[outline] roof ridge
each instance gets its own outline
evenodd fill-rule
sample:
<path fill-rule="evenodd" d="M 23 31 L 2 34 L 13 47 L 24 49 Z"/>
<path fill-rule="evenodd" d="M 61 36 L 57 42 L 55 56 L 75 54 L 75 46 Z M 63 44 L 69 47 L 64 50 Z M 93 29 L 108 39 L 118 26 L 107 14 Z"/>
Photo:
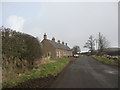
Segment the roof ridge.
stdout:
<path fill-rule="evenodd" d="M 70 48 L 66 45 L 61 44 L 57 42 L 55 42 L 51 40 L 47 39 L 54 47 L 59 49 L 70 50 Z"/>

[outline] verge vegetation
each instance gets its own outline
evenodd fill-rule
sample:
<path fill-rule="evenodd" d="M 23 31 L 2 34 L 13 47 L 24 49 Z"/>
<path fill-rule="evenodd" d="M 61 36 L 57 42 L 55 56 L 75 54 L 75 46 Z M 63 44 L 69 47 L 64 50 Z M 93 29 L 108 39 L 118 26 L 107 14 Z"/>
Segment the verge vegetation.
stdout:
<path fill-rule="evenodd" d="M 37 38 L 31 35 L 20 32 L 15 31 L 8 28 L 6 28 L 2 27 L 1 29 L 0 27 L 1 32 L 2 42 L 2 80 L 3 82 L 7 82 L 10 79 L 14 77 L 17 77 L 19 73 L 23 73 L 28 71 L 34 68 L 35 65 L 34 65 L 36 61 L 41 60 L 42 56 L 42 50 L 40 42 Z"/>
<path fill-rule="evenodd" d="M 69 60 L 67 59 L 62 58 L 64 59 L 52 59 L 54 58 L 50 59 L 54 61 L 55 62 L 52 62 L 44 64 L 40 64 L 36 67 L 27 73 L 21 74 L 18 78 L 14 78 L 5 83 L 3 83 L 3 88 L 12 87 L 16 86 L 16 85 L 29 79 L 39 78 L 44 77 L 51 74 L 52 75 L 56 75 L 61 72 L 64 67 L 69 63 Z"/>
<path fill-rule="evenodd" d="M 2 32 L 2 55 L 4 55 L 11 61 L 12 61 L 16 58 L 27 60 L 29 63 L 30 67 L 32 67 L 34 61 L 42 57 L 42 52 L 40 43 L 37 38 L 34 37 L 30 35 L 24 33 L 18 32 L 11 30 L 9 28 L 5 28 L 1 30 Z M 4 58 L 3 61 L 4 63 Z"/>
<path fill-rule="evenodd" d="M 97 60 L 103 63 L 111 65 L 115 65 L 118 66 L 118 60 L 108 59 L 107 57 L 101 56 L 97 56 L 93 55 L 92 57 Z"/>

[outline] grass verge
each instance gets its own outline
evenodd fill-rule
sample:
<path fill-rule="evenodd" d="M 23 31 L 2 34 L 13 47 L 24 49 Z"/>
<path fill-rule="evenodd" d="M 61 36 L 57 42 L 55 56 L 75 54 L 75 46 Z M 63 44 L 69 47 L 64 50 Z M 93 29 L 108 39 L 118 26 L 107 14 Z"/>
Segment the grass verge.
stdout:
<path fill-rule="evenodd" d="M 41 64 L 36 68 L 30 71 L 28 72 L 30 73 L 26 73 L 22 74 L 17 78 L 12 79 L 7 82 L 2 84 L 3 89 L 4 88 L 16 86 L 16 85 L 29 79 L 38 78 L 47 76 L 48 74 L 55 75 L 62 71 L 62 70 L 69 62 L 69 60 L 67 59 L 51 59 L 55 61 L 56 62 L 53 62 L 45 64 Z"/>
<path fill-rule="evenodd" d="M 111 65 L 115 65 L 118 66 L 118 61 L 117 61 L 110 59 L 107 58 L 102 56 L 92 56 L 93 58 L 103 63 Z"/>

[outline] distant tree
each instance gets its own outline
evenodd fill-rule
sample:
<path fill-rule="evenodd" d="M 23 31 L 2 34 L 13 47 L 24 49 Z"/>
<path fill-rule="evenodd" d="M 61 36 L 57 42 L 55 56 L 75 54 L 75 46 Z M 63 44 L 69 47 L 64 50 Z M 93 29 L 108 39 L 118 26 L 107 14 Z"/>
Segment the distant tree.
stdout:
<path fill-rule="evenodd" d="M 93 53 L 93 52 L 95 49 L 95 40 L 91 34 L 87 42 L 85 43 L 84 48 L 88 48 L 91 53 Z"/>
<path fill-rule="evenodd" d="M 79 52 L 81 51 L 79 45 L 78 47 L 77 45 L 73 47 L 72 50 L 73 54 L 81 53 Z"/>
<path fill-rule="evenodd" d="M 103 50 L 109 46 L 109 43 L 105 36 L 102 36 L 104 35 L 99 32 L 98 43 L 98 50 L 99 52 L 103 52 Z"/>

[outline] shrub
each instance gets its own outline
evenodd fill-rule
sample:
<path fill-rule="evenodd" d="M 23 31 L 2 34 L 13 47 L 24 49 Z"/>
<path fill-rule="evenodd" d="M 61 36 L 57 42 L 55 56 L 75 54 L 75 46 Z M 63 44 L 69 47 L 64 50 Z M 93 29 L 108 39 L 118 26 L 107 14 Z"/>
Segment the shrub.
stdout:
<path fill-rule="evenodd" d="M 14 31 L 8 28 L 3 28 L 2 31 L 2 54 L 6 55 L 10 60 L 14 60 L 15 57 L 16 59 L 16 57 L 22 60 L 23 59 L 27 60 L 31 66 L 32 64 L 33 66 L 33 62 L 38 59 L 42 57 L 42 52 L 41 48 L 40 43 L 37 38 L 34 37 L 30 35 L 23 33 Z"/>

